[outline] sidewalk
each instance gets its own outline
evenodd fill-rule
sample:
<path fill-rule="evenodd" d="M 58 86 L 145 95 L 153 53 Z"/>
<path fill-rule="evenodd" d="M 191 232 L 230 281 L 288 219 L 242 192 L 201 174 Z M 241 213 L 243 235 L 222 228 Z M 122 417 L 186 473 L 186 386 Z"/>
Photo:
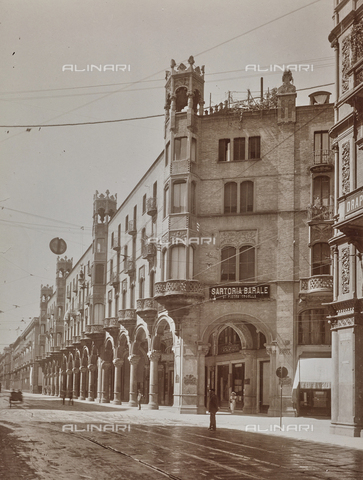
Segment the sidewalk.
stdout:
<path fill-rule="evenodd" d="M 343 447 L 363 450 L 363 438 L 330 434 L 330 419 L 325 419 L 301 417 L 283 417 L 280 429 L 280 417 L 269 417 L 265 415 L 256 415 L 232 414 L 226 411 L 218 411 L 217 416 L 217 429 L 232 429 L 256 434 L 269 435 L 277 437 L 285 437 L 314 442 L 336 445 Z M 142 405 L 140 412 L 136 407 L 131 407 L 126 403 L 115 405 L 107 403 L 90 402 L 74 399 L 74 405 L 80 407 L 84 404 L 91 405 L 101 405 L 105 408 L 120 409 L 131 422 L 144 423 L 149 423 L 153 425 L 193 426 L 204 427 L 209 427 L 209 415 L 185 414 L 180 414 L 171 407 L 162 406 L 157 410 L 148 409 L 147 405 Z M 38 394 L 24 393 L 24 401 L 29 404 L 31 410 L 31 399 L 49 401 L 51 410 L 51 403 L 58 400 L 62 402 L 60 398 Z"/>

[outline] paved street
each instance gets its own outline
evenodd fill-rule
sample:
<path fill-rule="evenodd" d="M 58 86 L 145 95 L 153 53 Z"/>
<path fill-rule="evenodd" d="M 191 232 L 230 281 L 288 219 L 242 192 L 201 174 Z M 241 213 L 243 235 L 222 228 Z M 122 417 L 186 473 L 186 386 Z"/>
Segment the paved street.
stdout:
<path fill-rule="evenodd" d="M 207 415 L 179 415 L 166 407 L 156 411 L 147 410 L 145 405 L 141 411 L 124 405 L 117 406 L 75 401 L 73 406 L 63 405 L 61 399 L 36 395 L 25 395 L 23 404 L 9 408 L 7 393 L 1 393 L 0 398 L 0 479 L 49 479 L 69 480 L 92 479 L 175 479 L 192 480 L 201 478 L 216 479 L 269 479 L 288 480 L 292 478 L 317 479 L 361 479 L 363 470 L 363 439 L 331 438 L 328 433 L 329 420 L 299 419 L 284 419 L 284 428 L 291 427 L 289 432 L 275 432 L 278 419 L 263 417 L 232 416 L 226 412 L 217 415 L 217 432 L 207 430 L 209 420 Z M 259 428 L 260 434 L 245 430 Z M 335 441 L 335 445 L 326 443 Z"/>

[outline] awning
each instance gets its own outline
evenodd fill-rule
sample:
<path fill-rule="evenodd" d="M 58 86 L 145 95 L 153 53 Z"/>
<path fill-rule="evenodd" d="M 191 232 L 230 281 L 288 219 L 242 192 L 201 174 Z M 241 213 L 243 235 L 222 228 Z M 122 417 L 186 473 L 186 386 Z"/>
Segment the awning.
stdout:
<path fill-rule="evenodd" d="M 331 389 L 332 373 L 332 358 L 300 358 L 298 362 L 293 385 L 293 390 L 295 390 L 299 387 L 302 389 Z"/>

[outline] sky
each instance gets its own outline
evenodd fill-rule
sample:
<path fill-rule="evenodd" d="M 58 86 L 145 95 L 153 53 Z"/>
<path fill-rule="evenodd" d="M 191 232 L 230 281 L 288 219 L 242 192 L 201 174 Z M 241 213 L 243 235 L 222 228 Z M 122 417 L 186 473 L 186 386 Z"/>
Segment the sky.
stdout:
<path fill-rule="evenodd" d="M 0 0 L 1 14 L 0 30 L 0 236 L 0 351 L 15 340 L 34 317 L 39 315 L 40 286 L 55 284 L 56 256 L 49 249 L 49 241 L 56 236 L 67 242 L 66 255 L 77 261 L 91 243 L 93 196 L 95 192 L 117 194 L 118 207 L 163 149 L 163 117 L 139 118 L 164 114 L 164 76 L 172 58 L 179 64 L 194 55 L 196 65 L 205 65 L 205 106 L 214 105 L 227 99 L 228 90 L 235 99 L 247 98 L 247 89 L 259 96 L 260 76 L 264 77 L 264 90 L 282 85 L 281 72 L 257 72 L 275 65 L 309 65 L 309 71 L 292 72 L 298 93 L 297 104 L 309 104 L 308 94 L 318 90 L 330 91 L 334 102 L 334 53 L 327 38 L 333 27 L 333 0 L 137 0 L 64 0 L 60 2 L 8 0 Z M 126 65 L 125 69 L 103 71 L 105 65 Z M 87 65 L 101 65 L 101 71 L 87 71 Z"/>

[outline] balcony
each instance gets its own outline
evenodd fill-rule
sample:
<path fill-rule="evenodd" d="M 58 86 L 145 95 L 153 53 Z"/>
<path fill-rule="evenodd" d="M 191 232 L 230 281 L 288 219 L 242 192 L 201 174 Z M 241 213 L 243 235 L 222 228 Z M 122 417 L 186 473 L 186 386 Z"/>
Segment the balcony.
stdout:
<path fill-rule="evenodd" d="M 142 257 L 143 259 L 147 259 L 149 261 L 153 259 L 156 255 L 156 247 L 155 243 L 149 243 L 148 239 L 146 238 L 143 243 L 142 250 Z"/>
<path fill-rule="evenodd" d="M 124 310 L 119 310 L 118 315 L 118 320 L 119 324 L 126 328 L 128 331 L 130 335 L 131 335 L 136 325 L 136 310 L 134 309 L 122 309 Z"/>
<path fill-rule="evenodd" d="M 175 317 L 178 315 L 177 310 L 191 305 L 199 301 L 204 298 L 204 293 L 202 284 L 196 280 L 168 280 L 164 282 L 157 282 L 155 285 L 155 300 L 168 310 L 176 309 Z M 180 315 L 182 316 L 188 312 L 180 310 Z"/>
<path fill-rule="evenodd" d="M 146 210 L 148 215 L 152 216 L 156 215 L 157 211 L 157 205 L 156 198 L 152 197 L 147 199 Z"/>
<path fill-rule="evenodd" d="M 81 345 L 80 336 L 78 335 L 77 335 L 73 336 L 73 338 L 72 343 L 73 341 L 73 346 L 77 347 Z"/>
<path fill-rule="evenodd" d="M 312 155 L 313 157 L 313 162 L 310 168 L 310 173 L 320 173 L 333 171 L 334 167 L 334 152 L 331 150 L 315 150 Z"/>
<path fill-rule="evenodd" d="M 333 205 L 328 205 L 330 206 L 320 204 L 315 202 L 315 204 L 314 205 L 310 205 L 307 207 L 308 217 L 308 221 L 311 222 L 324 222 L 326 221 L 333 222 L 334 218 L 334 209 Z"/>
<path fill-rule="evenodd" d="M 304 300 L 308 296 L 320 296 L 331 297 L 333 293 L 333 276 L 329 275 L 314 275 L 316 276 L 301 278 L 300 281 L 300 290 L 299 295 L 300 299 Z"/>
<path fill-rule="evenodd" d="M 138 299 L 137 301 L 136 314 L 140 316 L 143 320 L 147 322 L 147 323 L 154 320 L 157 314 L 158 310 L 158 305 L 156 301 L 152 298 L 146 298 L 142 299 Z"/>
<path fill-rule="evenodd" d="M 104 330 L 105 330 L 112 335 L 117 335 L 119 328 L 118 318 L 114 317 L 109 317 L 111 318 L 105 318 L 103 322 L 104 328 L 103 326 Z"/>
<path fill-rule="evenodd" d="M 119 284 L 120 283 L 119 276 L 117 273 L 118 272 L 111 272 L 110 277 L 110 283 L 113 287 L 117 288 L 117 287 Z"/>
<path fill-rule="evenodd" d="M 121 249 L 121 243 L 120 238 L 116 237 L 114 237 L 113 242 L 112 249 L 116 251 L 120 251 Z"/>
<path fill-rule="evenodd" d="M 137 229 L 136 220 L 129 220 L 127 229 L 127 233 L 132 236 L 137 234 Z"/>
<path fill-rule="evenodd" d="M 51 348 L 50 346 L 51 352 L 55 353 L 59 353 L 61 349 L 61 347 L 59 346 L 52 346 Z"/>
<path fill-rule="evenodd" d="M 93 325 L 86 325 L 85 328 L 85 335 L 94 341 L 102 340 L 104 337 L 104 326 L 99 324 L 95 324 Z"/>
<path fill-rule="evenodd" d="M 131 259 L 126 259 L 125 261 L 125 265 L 124 269 L 125 273 L 131 276 L 134 274 L 136 268 L 135 265 L 135 261 Z"/>

